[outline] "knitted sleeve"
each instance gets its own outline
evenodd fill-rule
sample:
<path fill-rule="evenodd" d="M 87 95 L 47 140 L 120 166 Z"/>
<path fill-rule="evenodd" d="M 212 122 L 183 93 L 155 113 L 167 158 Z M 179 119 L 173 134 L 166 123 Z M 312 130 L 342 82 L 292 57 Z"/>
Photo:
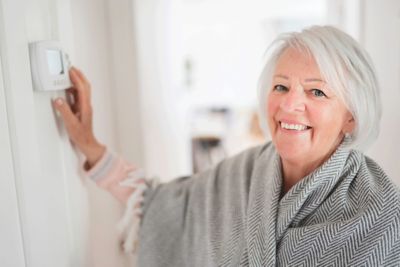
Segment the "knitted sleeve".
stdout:
<path fill-rule="evenodd" d="M 143 170 L 134 166 L 122 158 L 108 151 L 105 152 L 105 153 L 95 166 L 89 169 L 86 162 L 83 167 L 87 176 L 97 184 L 97 185 L 110 193 L 117 199 L 126 206 L 125 212 L 117 227 L 123 238 L 123 248 L 125 252 L 135 252 L 138 240 L 138 235 L 141 219 L 143 197 L 144 193 L 151 183 L 151 181 L 146 179 Z"/>

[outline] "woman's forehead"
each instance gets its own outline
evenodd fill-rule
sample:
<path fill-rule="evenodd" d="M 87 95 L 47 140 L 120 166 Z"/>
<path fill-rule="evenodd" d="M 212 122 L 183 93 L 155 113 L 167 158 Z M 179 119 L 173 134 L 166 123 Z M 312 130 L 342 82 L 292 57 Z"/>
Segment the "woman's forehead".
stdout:
<path fill-rule="evenodd" d="M 309 53 L 295 49 L 291 48 L 287 48 L 279 57 L 276 64 L 274 74 L 274 78 L 289 79 L 293 76 L 299 77 L 303 80 L 310 82 L 324 81 L 320 72 L 318 65 L 314 59 Z"/>
<path fill-rule="evenodd" d="M 311 54 L 306 51 L 301 50 L 289 47 L 284 50 L 278 58 L 277 63 L 277 65 L 300 65 L 300 64 L 312 67 L 314 67 L 318 68 L 317 64 L 314 58 Z"/>

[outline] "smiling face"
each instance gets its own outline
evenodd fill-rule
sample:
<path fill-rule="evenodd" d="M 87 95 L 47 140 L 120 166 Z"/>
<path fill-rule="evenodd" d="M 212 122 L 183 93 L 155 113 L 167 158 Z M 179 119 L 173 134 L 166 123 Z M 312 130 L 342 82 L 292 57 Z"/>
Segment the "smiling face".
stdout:
<path fill-rule="evenodd" d="M 292 48 L 288 48 L 281 55 L 276 65 L 272 80 L 272 87 L 268 95 L 267 105 L 268 123 L 273 143 L 282 159 L 283 164 L 287 163 L 296 164 L 312 164 L 314 169 L 324 162 L 336 149 L 347 132 L 351 132 L 354 126 L 354 120 L 344 104 L 324 80 L 321 75 L 315 60 L 306 54 Z"/>

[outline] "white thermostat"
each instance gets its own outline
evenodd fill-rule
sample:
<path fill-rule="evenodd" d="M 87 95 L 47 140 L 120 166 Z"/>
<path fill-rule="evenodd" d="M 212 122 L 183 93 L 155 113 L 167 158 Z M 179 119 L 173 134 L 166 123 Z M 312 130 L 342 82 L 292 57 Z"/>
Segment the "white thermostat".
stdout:
<path fill-rule="evenodd" d="M 70 61 L 67 54 L 63 51 L 59 42 L 51 40 L 52 41 L 41 41 L 30 43 L 29 48 L 31 68 L 32 78 L 35 90 L 42 91 L 50 91 L 67 89 L 71 87 L 71 82 L 69 76 Z"/>

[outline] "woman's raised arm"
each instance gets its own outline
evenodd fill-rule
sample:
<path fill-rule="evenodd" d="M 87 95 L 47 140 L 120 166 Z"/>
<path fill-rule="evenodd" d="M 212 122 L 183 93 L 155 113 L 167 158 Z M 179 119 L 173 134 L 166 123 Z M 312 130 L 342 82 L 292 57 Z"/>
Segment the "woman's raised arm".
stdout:
<path fill-rule="evenodd" d="M 124 237 L 123 245 L 125 252 L 130 252 L 135 250 L 138 240 L 138 230 L 140 225 L 142 210 L 142 206 L 144 191 L 149 187 L 142 171 L 120 157 L 112 153 L 102 144 L 97 140 L 93 132 L 92 122 L 93 114 L 91 103 L 91 87 L 88 80 L 81 71 L 73 67 L 69 72 L 70 77 L 73 87 L 67 90 L 67 99 L 58 98 L 52 102 L 54 108 L 60 113 L 70 139 L 77 148 L 81 152 L 86 156 L 86 161 L 83 167 L 87 176 L 99 186 L 107 191 L 126 206 L 125 214 L 119 224 L 119 228 Z"/>
<path fill-rule="evenodd" d="M 144 176 L 142 171 L 120 157 L 112 153 L 103 145 L 97 140 L 94 134 L 92 124 L 93 113 L 91 103 L 91 87 L 89 81 L 81 71 L 73 67 L 69 72 L 73 87 L 67 90 L 67 99 L 59 98 L 53 101 L 54 108 L 60 113 L 70 139 L 77 148 L 81 152 L 86 156 L 86 161 L 83 167 L 86 172 L 86 175 L 102 188 L 108 191 L 121 202 L 126 204 L 134 191 L 143 191 L 145 182 Z M 140 196 L 138 196 L 136 202 L 140 200 Z M 141 188 L 141 190 L 136 189 Z"/>
<path fill-rule="evenodd" d="M 93 114 L 91 103 L 90 101 L 91 97 L 91 87 L 89 82 L 82 72 L 76 68 L 72 67 L 69 72 L 70 78 L 73 86 L 67 90 L 67 99 L 58 98 L 53 101 L 53 106 L 61 115 L 70 139 L 85 156 L 86 156 L 88 167 L 94 166 L 101 158 L 104 154 L 106 150 L 105 146 L 98 142 L 93 132 L 92 122 Z"/>

